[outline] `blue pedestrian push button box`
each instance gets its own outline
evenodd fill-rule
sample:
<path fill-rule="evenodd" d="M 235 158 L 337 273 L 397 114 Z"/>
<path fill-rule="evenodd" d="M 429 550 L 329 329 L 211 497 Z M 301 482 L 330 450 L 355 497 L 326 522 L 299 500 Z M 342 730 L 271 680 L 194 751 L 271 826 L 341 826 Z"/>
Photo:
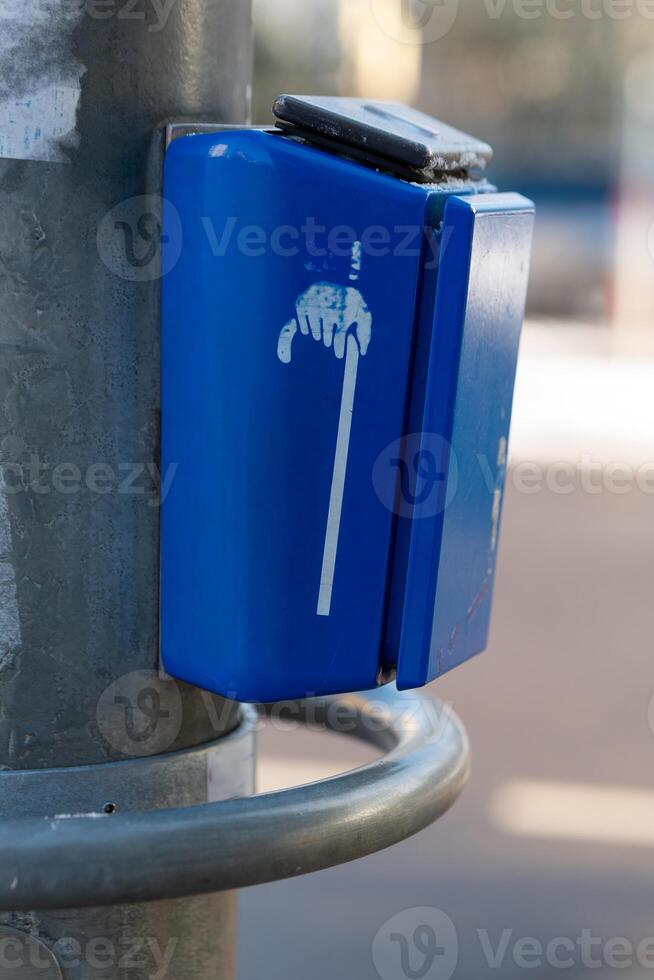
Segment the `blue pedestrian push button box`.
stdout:
<path fill-rule="evenodd" d="M 176 678 L 242 701 L 265 701 L 366 689 L 395 677 L 401 689 L 421 686 L 482 650 L 487 643 L 518 344 L 523 316 L 533 218 L 533 205 L 517 194 L 497 193 L 483 175 L 491 153 L 486 145 L 401 105 L 344 99 L 280 97 L 275 129 L 186 128 L 170 143 L 165 160 L 164 215 L 162 473 L 173 474 L 162 507 L 161 651 L 164 668 Z"/>

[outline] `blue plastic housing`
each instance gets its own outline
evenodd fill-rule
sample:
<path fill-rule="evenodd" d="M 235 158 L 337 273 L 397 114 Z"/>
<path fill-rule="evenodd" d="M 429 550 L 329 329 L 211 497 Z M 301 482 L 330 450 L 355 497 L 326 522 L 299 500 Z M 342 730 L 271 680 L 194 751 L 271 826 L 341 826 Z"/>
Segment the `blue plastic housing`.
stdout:
<path fill-rule="evenodd" d="M 487 638 L 517 349 L 524 306 L 533 208 L 518 195 L 459 193 L 404 181 L 282 135 L 248 130 L 191 136 L 173 141 L 165 162 L 164 261 L 162 340 L 162 473 L 174 475 L 162 507 L 161 653 L 164 667 L 172 676 L 241 701 L 267 701 L 369 688 L 396 671 L 399 687 L 418 687 L 485 648 Z"/>

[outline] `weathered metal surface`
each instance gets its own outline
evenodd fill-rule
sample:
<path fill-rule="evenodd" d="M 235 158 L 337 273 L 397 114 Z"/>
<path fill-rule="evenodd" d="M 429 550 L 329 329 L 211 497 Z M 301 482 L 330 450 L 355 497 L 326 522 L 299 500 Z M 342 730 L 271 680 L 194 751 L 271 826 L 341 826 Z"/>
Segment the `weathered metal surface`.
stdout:
<path fill-rule="evenodd" d="M 39 819 L 64 820 L 85 815 L 89 820 L 139 811 L 189 806 L 251 796 L 254 792 L 255 737 L 256 713 L 252 708 L 243 707 L 241 722 L 232 733 L 194 747 L 144 758 L 126 758 L 121 761 L 78 767 L 6 771 L 0 773 L 0 820 Z"/>
<path fill-rule="evenodd" d="M 2 818 L 90 811 L 98 801 L 128 810 L 144 801 L 154 806 L 182 806 L 237 794 L 251 777 L 252 759 L 235 755 L 227 738 L 224 756 L 211 747 L 194 750 L 186 768 L 174 754 L 161 779 L 162 753 L 207 742 L 235 727 L 238 707 L 157 675 L 159 564 L 159 284 L 158 200 L 162 140 L 151 135 L 169 117 L 241 123 L 249 116 L 251 17 L 249 0 L 1 0 L 0 21 L 0 471 L 0 769 Z M 230 979 L 234 974 L 235 896 L 226 893 L 197 899 L 59 912 L 6 913 L 0 937 L 13 977 L 122 978 Z M 60 870 L 46 862 L 41 873 L 55 883 Z M 219 779 L 221 765 L 230 767 L 228 786 Z M 92 766 L 77 773 L 56 768 L 82 765 Z"/>
<path fill-rule="evenodd" d="M 159 980 L 232 979 L 235 969 L 236 902 L 234 893 L 224 893 L 142 904 L 123 904 L 111 907 L 31 912 L 8 912 L 0 915 L 0 980 L 95 980 L 99 975 L 108 980 L 134 980 L 134 976 Z M 242 721 L 235 731 L 210 743 L 175 753 L 69 769 L 46 769 L 0 773 L 0 816 L 6 819 L 48 818 L 52 826 L 84 816 L 88 823 L 116 819 L 120 814 L 174 807 L 186 807 L 251 795 L 254 790 L 254 739 L 257 714 L 251 709 L 243 709 Z M 42 873 L 55 884 L 64 870 L 57 860 L 43 864 Z M 121 864 L 120 848 L 113 853 L 113 864 Z M 98 880 L 96 895 L 101 904 L 102 882 Z M 147 867 L 147 850 L 138 865 Z M 10 893 L 19 887 L 20 871 L 13 888 Z"/>
<path fill-rule="evenodd" d="M 151 132 L 166 118 L 245 122 L 249 107 L 251 12 L 248 0 L 168 0 L 109 4 L 63 0 L 4 0 L 0 17 L 0 345 L 0 460 L 4 477 L 0 499 L 0 767 L 14 769 L 94 763 L 120 757 L 119 739 L 98 726 L 97 705 L 108 686 L 131 671 L 154 671 L 158 656 L 159 420 L 159 327 L 158 232 L 156 198 L 160 163 Z M 182 718 L 177 736 L 164 750 L 199 743 L 234 725 L 237 712 L 180 684 Z"/>
<path fill-rule="evenodd" d="M 210 976 L 219 980 L 232 980 L 235 968 L 236 897 L 232 892 L 143 904 L 126 903 L 112 907 L 32 912 L 7 912 L 0 915 L 0 980 L 49 980 L 103 978 L 107 980 L 132 980 L 135 976 L 161 980 L 194 980 Z M 254 761 L 256 714 L 252 709 L 243 709 L 241 723 L 232 733 L 204 745 L 174 753 L 91 766 L 0 773 L 0 815 L 5 819 L 35 820 L 52 826 L 80 818 L 81 813 L 89 823 L 103 819 L 109 821 L 124 813 L 197 805 L 251 795 L 254 791 Z M 64 868 L 57 860 L 44 862 L 41 873 L 56 887 Z M 10 894 L 18 889 L 21 871 L 9 882 Z M 102 904 L 102 881 L 97 881 L 97 904 Z M 111 863 L 121 864 L 121 851 L 117 847 Z M 147 867 L 147 850 L 141 855 Z"/>
<path fill-rule="evenodd" d="M 0 917 L 6 925 L 0 927 L 0 980 L 78 980 L 199 980 L 231 980 L 235 974 L 236 899 L 232 892 L 177 901 L 163 901 L 142 905 L 124 905 L 108 908 L 16 914 Z"/>

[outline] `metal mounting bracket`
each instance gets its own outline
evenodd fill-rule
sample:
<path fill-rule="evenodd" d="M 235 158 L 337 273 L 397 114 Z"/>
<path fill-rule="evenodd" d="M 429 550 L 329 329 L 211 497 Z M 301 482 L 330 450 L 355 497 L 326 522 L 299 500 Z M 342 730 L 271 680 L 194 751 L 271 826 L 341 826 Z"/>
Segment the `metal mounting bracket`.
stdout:
<path fill-rule="evenodd" d="M 370 854 L 411 836 L 440 817 L 457 799 L 467 780 L 469 761 L 468 741 L 460 721 L 445 705 L 388 687 L 365 695 L 348 695 L 277 705 L 275 710 L 286 719 L 311 722 L 374 744 L 387 753 L 376 762 L 338 777 L 276 793 L 182 808 L 6 820 L 0 825 L 0 910 L 75 908 L 174 898 L 239 888 L 313 872 Z M 254 725 L 254 711 L 244 708 L 240 736 Z M 124 763 L 110 763 L 107 767 L 116 770 Z"/>

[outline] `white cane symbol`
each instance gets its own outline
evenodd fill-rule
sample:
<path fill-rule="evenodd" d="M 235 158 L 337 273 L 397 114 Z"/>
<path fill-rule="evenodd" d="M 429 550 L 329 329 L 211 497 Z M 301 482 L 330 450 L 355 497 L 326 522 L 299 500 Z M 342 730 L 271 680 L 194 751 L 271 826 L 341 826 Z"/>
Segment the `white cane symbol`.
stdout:
<path fill-rule="evenodd" d="M 337 438 L 317 609 L 317 616 L 326 617 L 330 615 L 345 484 L 359 361 L 359 357 L 366 355 L 371 340 L 372 317 L 361 293 L 355 288 L 319 282 L 304 292 L 296 301 L 296 318 L 289 321 L 281 331 L 278 344 L 278 358 L 286 364 L 291 362 L 293 340 L 299 328 L 302 334 L 312 336 L 314 340 L 323 342 L 326 348 L 333 348 L 336 359 L 345 360 L 345 366 Z M 351 282 L 358 279 L 361 263 L 361 247 L 359 243 L 354 246 L 350 276 Z"/>

